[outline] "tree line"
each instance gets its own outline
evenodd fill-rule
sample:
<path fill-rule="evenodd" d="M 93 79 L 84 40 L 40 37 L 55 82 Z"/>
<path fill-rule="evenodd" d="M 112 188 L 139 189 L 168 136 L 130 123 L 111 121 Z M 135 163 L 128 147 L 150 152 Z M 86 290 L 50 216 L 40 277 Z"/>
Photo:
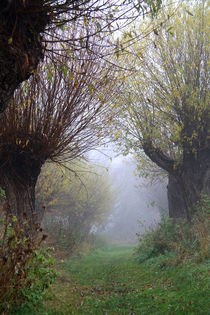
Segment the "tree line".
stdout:
<path fill-rule="evenodd" d="M 209 194 L 209 169 L 210 165 L 209 128 L 210 111 L 208 98 L 209 92 L 208 61 L 209 54 L 208 41 L 208 21 L 209 11 L 206 0 L 200 1 L 191 7 L 186 3 L 179 7 L 171 5 L 164 7 L 155 18 L 154 14 L 160 7 L 160 1 L 149 1 L 133 3 L 129 1 L 119 4 L 116 15 L 112 14 L 113 4 L 105 2 L 99 6 L 99 2 L 83 1 L 79 5 L 74 1 L 57 4 L 53 1 L 14 1 L 2 3 L 1 14 L 8 12 L 10 18 L 4 17 L 2 24 L 7 26 L 2 39 L 3 49 L 0 58 L 7 72 L 2 71 L 1 98 L 3 112 L 0 122 L 0 142 L 1 186 L 5 190 L 7 199 L 7 212 L 20 218 L 38 220 L 42 217 L 42 209 L 35 209 L 35 186 L 42 167 L 47 160 L 60 164 L 82 156 L 99 141 L 108 135 L 121 146 L 124 153 L 131 152 L 135 153 L 139 170 L 143 169 L 145 165 L 155 165 L 169 177 L 168 191 L 169 213 L 171 217 L 186 217 L 189 222 L 193 214 L 193 208 L 203 193 Z M 123 22 L 127 23 L 126 8 L 131 13 L 130 20 L 136 19 L 139 12 L 152 11 L 153 20 L 147 15 L 142 23 L 137 21 L 127 27 L 119 41 L 113 45 L 114 39 L 109 26 L 121 28 L 114 23 L 121 13 Z M 32 48 L 37 58 L 29 56 Z M 114 48 L 115 54 L 111 54 L 110 47 Z M 109 12 L 109 20 L 104 17 Z M 21 46 L 21 54 L 16 53 Z M 152 163 L 145 159 L 145 154 Z M 43 57 L 43 63 L 38 64 Z M 142 37 L 141 41 L 134 40 Z"/>

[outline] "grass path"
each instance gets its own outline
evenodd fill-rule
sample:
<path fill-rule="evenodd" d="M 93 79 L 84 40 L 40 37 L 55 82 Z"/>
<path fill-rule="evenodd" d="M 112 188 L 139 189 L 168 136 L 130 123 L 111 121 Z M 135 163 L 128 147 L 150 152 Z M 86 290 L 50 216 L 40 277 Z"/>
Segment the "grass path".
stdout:
<path fill-rule="evenodd" d="M 166 268 L 161 265 L 160 259 L 155 261 L 151 261 L 144 264 L 138 264 L 133 257 L 133 248 L 128 246 L 113 246 L 105 250 L 99 250 L 81 258 L 75 258 L 67 261 L 59 267 L 60 273 L 59 280 L 50 288 L 49 299 L 47 302 L 47 315 L 64 315 L 71 314 L 86 315 L 90 314 L 99 315 L 105 314 L 112 315 L 130 314 L 135 315 L 148 315 L 153 314 L 158 315 L 187 314 L 206 315 L 210 314 L 208 298 L 209 292 L 207 274 L 208 268 L 207 264 L 180 267 Z"/>

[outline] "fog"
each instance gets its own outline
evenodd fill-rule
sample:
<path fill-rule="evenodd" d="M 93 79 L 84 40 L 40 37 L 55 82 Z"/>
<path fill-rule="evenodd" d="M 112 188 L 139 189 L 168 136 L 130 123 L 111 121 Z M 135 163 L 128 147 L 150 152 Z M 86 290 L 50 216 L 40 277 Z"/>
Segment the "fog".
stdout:
<path fill-rule="evenodd" d="M 110 240 L 119 243 L 137 243 L 137 238 L 136 233 L 142 234 L 145 230 L 159 222 L 161 214 L 168 212 L 167 193 L 166 187 L 168 182 L 161 182 L 151 185 L 150 181 L 135 175 L 135 163 L 131 156 L 127 157 L 121 156 L 115 157 L 115 154 L 112 149 L 103 149 L 101 154 L 99 151 L 90 153 L 90 160 L 94 163 L 106 168 L 109 173 L 115 197 L 114 207 L 113 212 L 109 219 L 109 222 L 101 229 L 97 231 Z"/>

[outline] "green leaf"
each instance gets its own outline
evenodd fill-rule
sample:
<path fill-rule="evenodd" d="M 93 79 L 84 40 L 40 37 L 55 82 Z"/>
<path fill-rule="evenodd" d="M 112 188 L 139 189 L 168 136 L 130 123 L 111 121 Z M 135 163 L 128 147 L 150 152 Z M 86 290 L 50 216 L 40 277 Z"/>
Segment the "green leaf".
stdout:
<path fill-rule="evenodd" d="M 65 65 L 63 67 L 63 71 L 65 78 L 67 75 L 68 71 L 68 67 L 69 66 Z"/>
<path fill-rule="evenodd" d="M 11 36 L 8 41 L 8 43 L 10 46 L 13 42 L 13 38 Z"/>
<path fill-rule="evenodd" d="M 17 222 L 17 217 L 15 216 L 13 216 L 12 221 L 13 223 Z"/>

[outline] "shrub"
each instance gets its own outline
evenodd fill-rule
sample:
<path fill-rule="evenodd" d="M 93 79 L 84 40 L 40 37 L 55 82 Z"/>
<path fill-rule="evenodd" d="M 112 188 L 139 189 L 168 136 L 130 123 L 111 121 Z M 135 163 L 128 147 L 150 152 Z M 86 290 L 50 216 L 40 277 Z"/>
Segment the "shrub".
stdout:
<path fill-rule="evenodd" d="M 1 221 L 0 240 L 0 314 L 34 314 L 38 307 L 40 311 L 40 313 L 43 306 L 43 301 L 45 290 L 54 279 L 56 275 L 51 266 L 54 262 L 48 251 L 50 250 L 40 248 L 41 243 L 45 237 L 45 235 L 41 235 L 37 237 L 27 236 L 15 217 L 13 216 L 12 223 L 5 223 L 5 219 Z"/>
<path fill-rule="evenodd" d="M 155 227 L 150 227 L 145 234 L 141 235 L 137 234 L 139 242 L 139 244 L 137 248 L 136 249 L 137 258 L 139 262 L 142 262 L 150 258 L 163 254 L 168 251 L 170 250 L 170 245 L 176 236 L 175 227 L 173 223 L 173 220 L 164 216 L 162 216 L 160 223 Z"/>
<path fill-rule="evenodd" d="M 209 233 L 210 229 L 210 198 L 207 196 L 203 196 L 203 197 L 200 202 L 197 206 L 197 211 L 195 216 L 194 217 L 192 229 L 194 235 L 196 235 L 196 239 L 198 240 L 201 257 L 206 257 L 208 258 L 210 254 L 210 250 L 209 246 L 210 242 L 210 237 Z"/>
<path fill-rule="evenodd" d="M 93 230 L 104 224 L 107 220 L 113 207 L 114 198 L 111 192 L 111 188 L 108 175 L 104 171 L 100 171 L 93 165 L 76 160 L 71 172 L 68 168 L 71 166 L 67 163 L 65 168 L 56 167 L 54 164 L 48 165 L 43 169 L 36 187 L 36 204 L 38 208 L 44 207 L 46 209 L 44 219 L 42 223 L 45 231 L 49 234 L 49 238 L 53 246 L 60 251 L 72 254 L 84 247 L 84 243 L 89 243 L 89 239 Z M 76 176 L 71 175 L 76 174 Z"/>
<path fill-rule="evenodd" d="M 72 221 L 67 219 L 63 216 L 58 217 L 58 216 L 51 214 L 52 215 L 46 217 L 43 221 L 43 226 L 44 230 L 48 233 L 51 244 L 56 249 L 58 249 L 62 251 L 69 251 L 69 253 L 73 253 L 81 244 L 87 236 L 87 234 L 85 230 L 80 230 L 79 231 L 78 226 L 74 225 Z"/>
<path fill-rule="evenodd" d="M 194 260 L 199 263 L 210 256 L 209 245 L 209 234 L 210 228 L 209 224 L 210 212 L 210 199 L 204 195 L 201 200 L 197 205 L 197 210 L 190 224 L 182 219 L 174 221 L 174 220 L 170 218 L 162 217 L 161 221 L 156 228 L 149 229 L 145 235 L 138 235 L 139 239 L 139 244 L 136 250 L 137 259 L 140 263 L 151 258 L 156 257 L 160 255 L 164 255 L 169 252 L 173 252 L 177 255 L 170 256 L 174 258 L 169 261 L 172 263 L 181 263 L 185 261 Z"/>

